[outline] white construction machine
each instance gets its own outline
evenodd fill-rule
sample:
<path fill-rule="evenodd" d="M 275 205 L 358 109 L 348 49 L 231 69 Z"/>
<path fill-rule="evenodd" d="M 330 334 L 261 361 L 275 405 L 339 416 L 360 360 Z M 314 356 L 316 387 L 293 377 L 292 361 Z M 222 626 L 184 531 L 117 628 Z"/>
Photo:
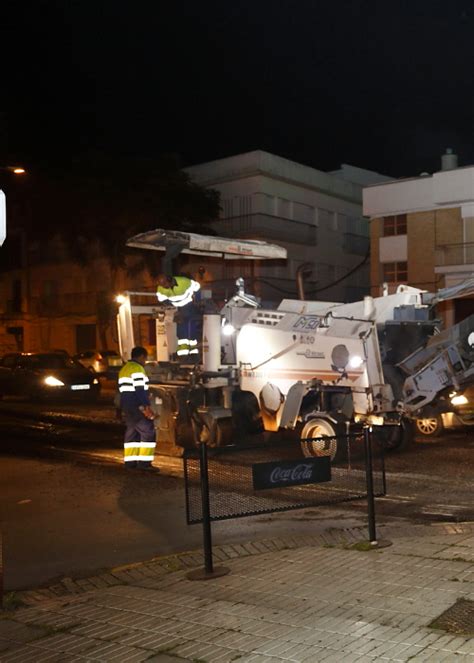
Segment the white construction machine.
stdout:
<path fill-rule="evenodd" d="M 129 358 L 132 346 L 139 343 L 140 318 L 146 317 L 156 321 L 156 358 L 148 366 L 152 399 L 157 411 L 158 444 L 163 453 L 180 454 L 183 447 L 193 446 L 199 438 L 214 446 L 239 443 L 252 436 L 281 433 L 296 437 L 305 456 L 330 455 L 332 460 L 339 460 L 346 447 L 336 436 L 358 431 L 366 424 L 374 425 L 387 448 L 402 448 L 410 437 L 409 420 L 446 406 L 448 395 L 462 390 L 474 377 L 474 315 L 442 333 L 433 307 L 441 301 L 474 293 L 473 276 L 461 285 L 431 293 L 404 285 L 399 286 L 396 293 L 349 304 L 285 299 L 273 310 L 262 308 L 257 298 L 247 293 L 242 279 L 237 279 L 235 294 L 220 309 L 203 314 L 202 363 L 187 365 L 173 360 L 176 343 L 174 309 L 165 309 L 157 303 L 155 292 L 127 292 L 122 294 L 118 315 L 120 348 L 123 358 Z M 127 242 L 130 246 L 205 256 L 255 259 L 286 258 L 286 249 L 263 242 L 212 237 L 171 231 L 155 230 L 134 237 Z"/>

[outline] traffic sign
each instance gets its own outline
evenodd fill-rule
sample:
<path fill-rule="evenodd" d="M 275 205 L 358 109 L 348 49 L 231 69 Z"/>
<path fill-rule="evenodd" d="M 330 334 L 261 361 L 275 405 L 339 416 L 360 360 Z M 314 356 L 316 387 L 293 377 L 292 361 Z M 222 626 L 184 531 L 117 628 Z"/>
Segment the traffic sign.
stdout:
<path fill-rule="evenodd" d="M 4 192 L 0 189 L 0 246 L 3 245 L 6 238 L 6 198 Z"/>

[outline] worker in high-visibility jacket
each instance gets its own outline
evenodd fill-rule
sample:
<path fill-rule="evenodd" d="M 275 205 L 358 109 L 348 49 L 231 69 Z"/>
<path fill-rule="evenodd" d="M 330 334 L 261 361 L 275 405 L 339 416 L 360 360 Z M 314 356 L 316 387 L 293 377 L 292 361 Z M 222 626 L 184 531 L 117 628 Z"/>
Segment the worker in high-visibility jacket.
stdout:
<path fill-rule="evenodd" d="M 160 303 L 170 302 L 175 307 L 179 309 L 177 329 L 177 355 L 181 357 L 189 355 L 194 355 L 198 354 L 198 321 L 200 316 L 193 302 L 194 296 L 200 289 L 200 284 L 196 281 L 184 276 L 168 276 L 161 273 L 158 277 L 157 298 Z"/>
<path fill-rule="evenodd" d="M 120 397 L 120 405 L 125 421 L 126 427 L 124 439 L 124 462 L 126 468 L 151 469 L 156 444 L 155 439 L 154 414 L 151 409 L 148 391 L 148 384 L 149 380 L 144 368 L 147 357 L 147 349 L 137 346 L 132 349 L 131 358 L 120 370 L 118 378 L 118 386 Z"/>

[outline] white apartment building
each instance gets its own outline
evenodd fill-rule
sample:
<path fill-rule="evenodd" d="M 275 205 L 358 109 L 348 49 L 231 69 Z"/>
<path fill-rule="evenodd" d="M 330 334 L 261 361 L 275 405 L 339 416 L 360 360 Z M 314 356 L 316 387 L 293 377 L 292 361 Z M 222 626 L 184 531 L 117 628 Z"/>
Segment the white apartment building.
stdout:
<path fill-rule="evenodd" d="M 211 283 L 213 290 L 228 296 L 232 293 L 236 276 L 242 275 L 250 281 L 252 289 L 265 301 L 278 301 L 284 297 L 297 297 L 296 277 L 298 269 L 304 265 L 306 298 L 334 301 L 353 301 L 368 293 L 370 285 L 368 252 L 369 246 L 368 221 L 362 215 L 362 190 L 365 185 L 390 180 L 381 174 L 344 164 L 338 171 L 324 172 L 263 151 L 258 150 L 190 167 L 185 170 L 197 184 L 219 190 L 221 197 L 221 215 L 214 228 L 218 235 L 258 239 L 285 246 L 288 252 L 288 259 L 280 264 L 248 261 L 231 261 L 223 266 L 210 264 L 201 266 L 204 282 Z"/>

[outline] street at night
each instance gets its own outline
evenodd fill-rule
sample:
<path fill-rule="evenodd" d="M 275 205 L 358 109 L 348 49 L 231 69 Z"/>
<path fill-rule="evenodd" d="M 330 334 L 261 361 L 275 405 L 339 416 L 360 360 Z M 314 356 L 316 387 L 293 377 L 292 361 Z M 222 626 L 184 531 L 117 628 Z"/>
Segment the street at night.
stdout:
<path fill-rule="evenodd" d="M 474 169 L 473 112 L 474 5 L 471 0 L 380 3 L 346 1 L 133 3 L 121 0 L 90 3 L 44 0 L 38 3 L 3 3 L 0 29 L 4 54 L 0 116 L 0 663 L 199 663 L 346 663 L 474 661 Z"/>
<path fill-rule="evenodd" d="M 58 577 L 80 577 L 90 575 L 95 571 L 171 553 L 201 548 L 201 526 L 186 526 L 182 459 L 158 455 L 154 463 L 162 468 L 158 476 L 123 469 L 120 430 L 105 430 L 97 426 L 81 427 L 23 420 L 24 435 L 3 412 L 0 466 L 2 481 L 0 500 L 0 516 L 4 541 L 5 581 L 8 590 L 50 584 Z M 412 522 L 467 521 L 474 518 L 470 458 L 474 443 L 470 431 L 446 434 L 435 441 L 417 440 L 407 451 L 387 455 L 387 496 L 376 501 L 377 518 L 380 523 L 400 519 Z M 263 539 L 284 534 L 318 532 L 332 527 L 364 525 L 367 521 L 365 500 L 348 504 L 315 508 L 215 523 L 213 529 L 215 542 L 223 544 Z M 49 406 L 49 414 L 67 411 L 80 418 L 89 412 L 84 406 Z M 4 409 L 25 407 L 23 402 L 1 404 Z M 45 405 L 30 406 L 32 410 L 45 411 Z M 104 402 L 102 413 L 111 411 L 111 406 Z"/>

